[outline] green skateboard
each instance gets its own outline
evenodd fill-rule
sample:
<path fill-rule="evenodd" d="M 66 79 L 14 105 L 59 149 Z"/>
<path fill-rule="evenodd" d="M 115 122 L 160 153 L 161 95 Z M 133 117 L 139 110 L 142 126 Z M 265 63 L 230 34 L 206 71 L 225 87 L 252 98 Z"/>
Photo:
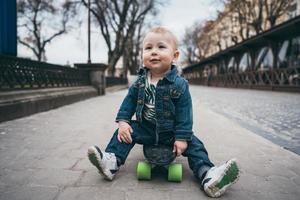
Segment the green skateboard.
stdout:
<path fill-rule="evenodd" d="M 168 181 L 177 182 L 181 182 L 182 180 L 182 165 L 180 164 L 172 163 L 176 157 L 175 153 L 171 152 L 173 151 L 172 147 L 168 146 L 160 146 L 162 145 L 156 146 L 144 145 L 143 148 L 143 152 L 146 159 L 146 161 L 139 161 L 138 165 L 137 166 L 137 178 L 140 180 L 150 180 L 151 178 L 152 169 L 157 168 L 163 168 L 167 169 L 168 173 Z"/>

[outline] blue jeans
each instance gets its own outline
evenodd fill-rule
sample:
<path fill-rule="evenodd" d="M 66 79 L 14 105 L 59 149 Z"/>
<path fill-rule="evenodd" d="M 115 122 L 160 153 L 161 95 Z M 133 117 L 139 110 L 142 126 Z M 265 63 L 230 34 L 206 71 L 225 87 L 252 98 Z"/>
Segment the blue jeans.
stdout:
<path fill-rule="evenodd" d="M 124 164 L 129 153 L 133 147 L 136 143 L 144 145 L 145 144 L 150 145 L 155 143 L 155 126 L 148 122 L 144 120 L 142 123 L 135 121 L 131 121 L 130 124 L 133 130 L 132 138 L 133 143 L 129 144 L 123 142 L 119 142 L 117 138 L 118 132 L 118 128 L 115 132 L 108 145 L 105 151 L 107 152 L 114 153 L 121 163 L 119 164 Z M 188 158 L 189 167 L 193 172 L 196 177 L 199 178 L 199 171 L 201 171 L 201 168 L 209 168 L 215 165 L 209 160 L 207 152 L 203 144 L 197 137 L 193 135 L 192 140 L 188 142 L 188 146 L 186 150 L 182 155 Z M 173 146 L 174 142 L 174 133 L 170 132 L 166 132 L 164 133 L 160 133 L 159 138 L 159 144 L 169 145 Z"/>

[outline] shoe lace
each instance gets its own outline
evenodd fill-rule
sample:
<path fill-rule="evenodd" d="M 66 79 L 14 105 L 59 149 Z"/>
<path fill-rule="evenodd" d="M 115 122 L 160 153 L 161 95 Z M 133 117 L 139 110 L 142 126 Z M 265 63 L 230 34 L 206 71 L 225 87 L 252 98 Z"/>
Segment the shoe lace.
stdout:
<path fill-rule="evenodd" d="M 105 156 L 105 162 L 107 167 L 112 170 L 113 168 L 113 170 L 117 170 L 118 168 L 116 160 L 116 157 L 114 153 L 106 153 Z"/>

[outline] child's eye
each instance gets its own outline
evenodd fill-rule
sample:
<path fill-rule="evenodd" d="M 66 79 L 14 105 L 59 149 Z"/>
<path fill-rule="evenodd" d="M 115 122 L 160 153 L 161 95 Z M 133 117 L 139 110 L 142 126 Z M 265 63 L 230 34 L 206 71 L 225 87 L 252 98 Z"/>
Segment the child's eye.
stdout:
<path fill-rule="evenodd" d="M 165 46 L 161 46 L 163 45 L 159 46 L 159 48 L 165 48 Z"/>
<path fill-rule="evenodd" d="M 145 47 L 145 50 L 147 50 L 151 49 L 151 47 Z"/>

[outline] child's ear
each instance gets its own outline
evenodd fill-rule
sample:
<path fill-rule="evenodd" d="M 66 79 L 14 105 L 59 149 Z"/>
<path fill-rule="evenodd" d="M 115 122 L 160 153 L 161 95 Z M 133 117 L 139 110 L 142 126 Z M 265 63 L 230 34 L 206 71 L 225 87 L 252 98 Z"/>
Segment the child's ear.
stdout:
<path fill-rule="evenodd" d="M 179 51 L 177 49 L 174 53 L 173 63 L 174 62 L 176 62 L 178 60 L 179 56 Z"/>

